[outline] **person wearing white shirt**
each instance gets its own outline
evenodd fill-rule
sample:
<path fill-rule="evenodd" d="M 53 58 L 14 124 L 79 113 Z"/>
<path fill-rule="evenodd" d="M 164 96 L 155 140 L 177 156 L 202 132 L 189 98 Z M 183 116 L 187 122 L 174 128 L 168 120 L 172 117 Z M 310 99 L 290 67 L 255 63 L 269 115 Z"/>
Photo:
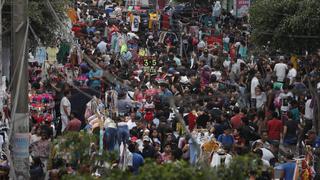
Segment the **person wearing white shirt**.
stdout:
<path fill-rule="evenodd" d="M 214 168 L 215 167 L 217 167 L 223 164 L 224 165 L 228 167 L 230 164 L 232 160 L 232 156 L 229 154 L 225 152 L 223 151 L 225 150 L 218 150 L 218 152 L 217 152 L 212 155 L 212 159 L 210 163 L 210 166 Z"/>
<path fill-rule="evenodd" d="M 64 96 L 61 100 L 60 106 L 61 120 L 62 125 L 61 132 L 63 132 L 67 126 L 67 124 L 68 124 L 70 120 L 69 117 L 71 113 L 71 104 L 69 100 L 71 96 L 71 92 L 70 91 L 66 91 L 65 93 L 64 91 Z"/>
<path fill-rule="evenodd" d="M 264 91 L 263 93 L 261 86 L 257 86 L 255 89 L 256 95 L 256 108 L 262 110 L 265 106 L 266 101 L 267 103 L 267 97 L 265 93 Z"/>
<path fill-rule="evenodd" d="M 107 43 L 106 42 L 102 40 L 102 42 L 101 40 L 97 46 L 98 50 L 99 48 L 100 53 L 105 54 L 107 51 Z"/>
<path fill-rule="evenodd" d="M 280 62 L 275 65 L 274 70 L 275 73 L 277 77 L 277 81 L 282 82 L 283 82 L 286 76 L 286 72 L 288 69 L 287 65 L 283 63 L 284 59 L 284 58 L 279 59 L 281 60 Z"/>
<path fill-rule="evenodd" d="M 206 44 L 204 40 L 201 40 L 198 44 L 197 46 L 198 50 L 204 50 L 206 48 Z"/>
<path fill-rule="evenodd" d="M 282 112 L 286 112 L 288 111 L 290 106 L 289 102 L 290 98 L 293 98 L 293 96 L 292 92 L 289 91 L 287 85 L 284 85 L 283 88 L 283 92 L 280 93 L 279 96 L 281 100 L 281 110 Z"/>
<path fill-rule="evenodd" d="M 255 107 L 256 105 L 256 87 L 260 84 L 259 82 L 260 74 L 258 71 L 255 76 L 252 78 L 251 82 L 250 91 L 251 95 L 252 107 Z"/>
<path fill-rule="evenodd" d="M 289 67 L 290 68 L 288 74 L 287 75 L 287 79 L 288 77 L 290 81 L 290 85 L 293 83 L 297 75 L 297 71 L 293 66 L 290 62 Z"/>
<path fill-rule="evenodd" d="M 314 116 L 314 112 L 312 104 L 312 99 L 310 98 L 306 101 L 305 106 L 304 120 L 305 118 L 304 134 L 305 134 L 310 130 L 312 129 Z"/>

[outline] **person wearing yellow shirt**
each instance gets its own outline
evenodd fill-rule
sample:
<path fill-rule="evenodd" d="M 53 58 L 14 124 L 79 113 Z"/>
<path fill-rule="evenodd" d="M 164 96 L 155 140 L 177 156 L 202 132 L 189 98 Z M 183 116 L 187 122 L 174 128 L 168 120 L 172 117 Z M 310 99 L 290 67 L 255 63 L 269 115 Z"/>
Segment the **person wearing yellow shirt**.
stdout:
<path fill-rule="evenodd" d="M 298 60 L 297 56 L 296 55 L 292 55 L 290 59 L 291 64 L 292 62 L 293 68 L 295 68 L 297 71 L 299 69 Z"/>

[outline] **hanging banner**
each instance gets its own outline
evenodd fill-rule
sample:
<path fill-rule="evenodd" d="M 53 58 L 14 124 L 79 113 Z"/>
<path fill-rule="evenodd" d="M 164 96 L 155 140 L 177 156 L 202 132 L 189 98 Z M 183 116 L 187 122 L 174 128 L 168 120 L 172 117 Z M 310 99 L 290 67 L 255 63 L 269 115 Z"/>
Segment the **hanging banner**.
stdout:
<path fill-rule="evenodd" d="M 249 13 L 250 1 L 251 0 L 234 0 L 234 7 L 236 12 L 236 16 L 239 18 L 241 18 L 245 16 Z"/>

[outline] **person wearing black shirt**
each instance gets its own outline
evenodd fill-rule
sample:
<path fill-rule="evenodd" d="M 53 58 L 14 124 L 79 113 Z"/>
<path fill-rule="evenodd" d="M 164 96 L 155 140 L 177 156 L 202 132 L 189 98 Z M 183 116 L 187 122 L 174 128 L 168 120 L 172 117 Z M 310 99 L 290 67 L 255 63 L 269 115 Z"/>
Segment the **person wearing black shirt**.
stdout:
<path fill-rule="evenodd" d="M 151 145 L 150 144 L 150 138 L 146 136 L 144 137 L 143 138 L 144 147 L 142 153 L 143 158 L 155 158 L 155 150 L 153 146 Z"/>
<path fill-rule="evenodd" d="M 247 146 L 249 145 L 250 141 L 254 141 L 260 138 L 259 137 L 259 136 L 255 130 L 251 125 L 250 127 L 249 119 L 247 117 L 243 117 L 241 120 L 244 124 L 243 126 L 239 128 L 240 136 L 242 138 L 246 141 L 247 142 L 245 142 Z"/>
<path fill-rule="evenodd" d="M 302 129 L 299 123 L 299 122 L 296 121 L 292 119 L 292 115 L 291 112 L 289 112 L 287 113 L 288 119 L 285 123 L 283 131 L 283 137 L 284 137 L 283 141 L 284 145 L 296 145 L 298 140 L 297 134 L 300 129 Z"/>
<path fill-rule="evenodd" d="M 202 128 L 206 128 L 207 126 L 207 124 L 210 120 L 210 116 L 204 111 L 200 111 L 200 115 L 198 117 L 196 121 L 197 127 L 197 128 L 201 129 Z"/>

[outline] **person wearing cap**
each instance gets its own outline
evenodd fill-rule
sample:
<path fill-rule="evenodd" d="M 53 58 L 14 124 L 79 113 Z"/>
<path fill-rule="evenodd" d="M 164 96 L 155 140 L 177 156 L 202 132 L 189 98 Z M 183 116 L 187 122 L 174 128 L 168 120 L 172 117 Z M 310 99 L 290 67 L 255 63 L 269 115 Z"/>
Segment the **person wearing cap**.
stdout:
<path fill-rule="evenodd" d="M 147 136 L 144 136 L 143 139 L 143 143 L 144 147 L 142 152 L 142 156 L 145 158 L 153 158 L 151 159 L 155 158 L 155 151 L 154 147 L 149 143 L 151 143 L 151 139 Z"/>
<path fill-rule="evenodd" d="M 210 166 L 213 167 L 217 167 L 223 164 L 224 165 L 228 166 L 231 163 L 232 157 L 229 153 L 228 154 L 224 148 L 219 148 L 217 152 L 213 153 L 211 163 L 210 161 Z"/>

